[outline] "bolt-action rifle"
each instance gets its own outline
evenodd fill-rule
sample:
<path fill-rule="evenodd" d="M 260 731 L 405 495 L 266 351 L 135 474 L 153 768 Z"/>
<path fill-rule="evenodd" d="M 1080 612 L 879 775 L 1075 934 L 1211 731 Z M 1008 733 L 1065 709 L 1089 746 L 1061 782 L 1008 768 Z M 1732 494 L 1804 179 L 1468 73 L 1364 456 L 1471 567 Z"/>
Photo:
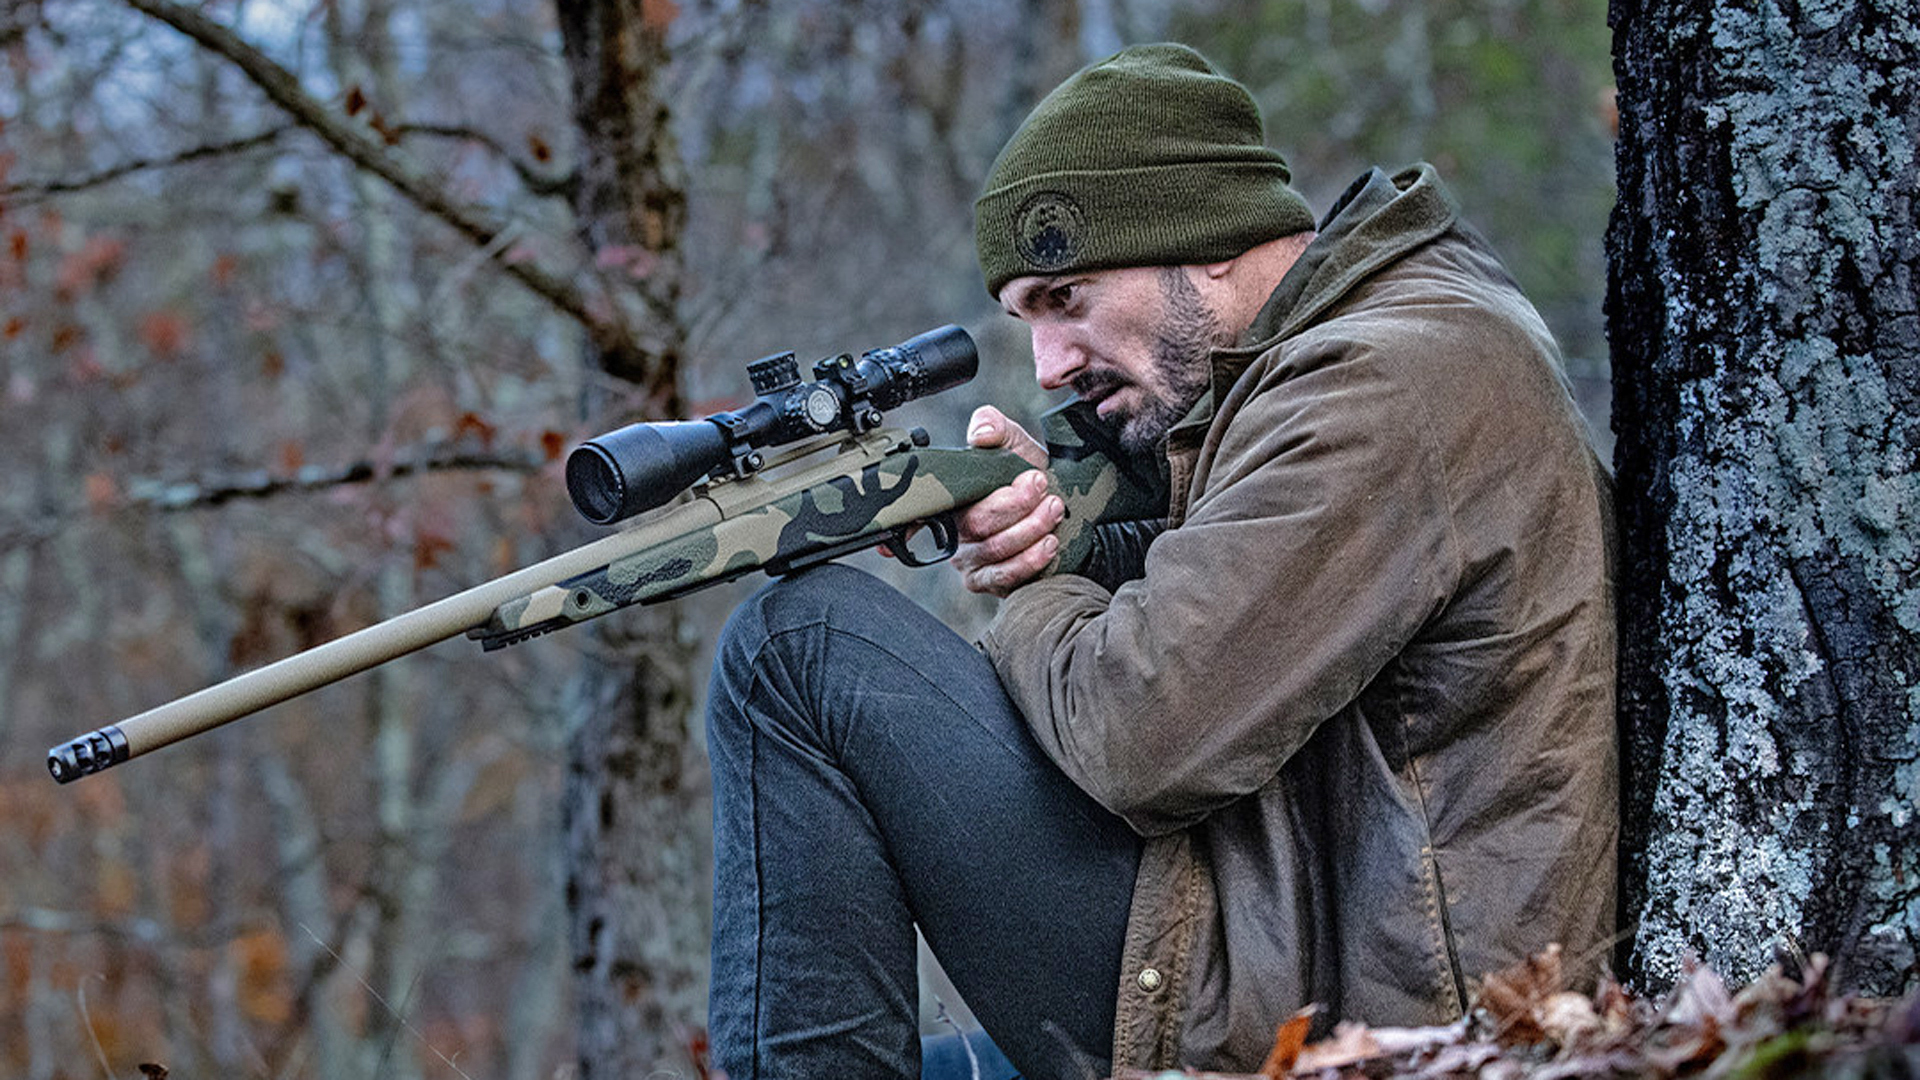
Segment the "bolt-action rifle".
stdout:
<path fill-rule="evenodd" d="M 594 524 L 631 523 L 581 547 L 62 743 L 47 754 L 51 775 L 62 784 L 245 716 L 462 633 L 492 651 L 626 607 L 672 599 L 758 570 L 780 576 L 884 543 L 909 566 L 943 561 L 957 548 L 956 513 L 1031 468 L 1011 450 L 931 447 L 924 431 L 882 427 L 883 411 L 971 380 L 979 363 L 974 343 L 964 330 L 948 325 L 889 348 L 822 359 L 805 382 L 792 352 L 769 357 L 748 366 L 756 398 L 749 406 L 695 420 L 634 424 L 588 441 L 569 454 L 565 478 L 576 509 Z M 1165 515 L 1164 499 L 1152 477 L 1136 476 L 1088 412 L 1069 405 L 1048 415 L 1049 485 L 1068 505 L 1055 572 L 1079 568 L 1090 551 L 1095 523 Z"/>

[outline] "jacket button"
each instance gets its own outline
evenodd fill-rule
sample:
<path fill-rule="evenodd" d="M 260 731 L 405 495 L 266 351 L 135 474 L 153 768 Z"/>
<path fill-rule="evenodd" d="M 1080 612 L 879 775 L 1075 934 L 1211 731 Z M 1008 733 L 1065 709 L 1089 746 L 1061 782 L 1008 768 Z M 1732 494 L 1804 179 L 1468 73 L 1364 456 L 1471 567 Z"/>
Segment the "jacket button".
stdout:
<path fill-rule="evenodd" d="M 1137 983 L 1142 990 L 1150 993 L 1155 991 L 1162 985 L 1163 976 L 1156 968 L 1148 967 L 1141 970 L 1137 977 Z"/>

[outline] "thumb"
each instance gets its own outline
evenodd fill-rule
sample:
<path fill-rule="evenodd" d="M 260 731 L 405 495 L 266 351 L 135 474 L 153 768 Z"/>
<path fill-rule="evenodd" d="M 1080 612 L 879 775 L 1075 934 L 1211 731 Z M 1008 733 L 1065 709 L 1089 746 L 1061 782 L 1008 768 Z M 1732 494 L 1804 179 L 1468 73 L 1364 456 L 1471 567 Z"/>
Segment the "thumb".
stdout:
<path fill-rule="evenodd" d="M 969 446 L 977 448 L 1003 448 L 1013 451 L 1035 467 L 1045 468 L 1050 460 L 1044 445 L 991 405 L 978 407 L 969 419 L 967 440 Z"/>

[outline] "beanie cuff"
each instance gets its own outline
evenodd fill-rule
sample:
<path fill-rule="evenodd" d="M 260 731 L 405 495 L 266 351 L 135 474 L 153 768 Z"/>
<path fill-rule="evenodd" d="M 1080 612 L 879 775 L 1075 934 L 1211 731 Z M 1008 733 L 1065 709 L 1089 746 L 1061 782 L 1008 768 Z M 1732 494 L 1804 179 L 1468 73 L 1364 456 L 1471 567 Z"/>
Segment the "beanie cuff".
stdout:
<path fill-rule="evenodd" d="M 1198 264 L 1228 260 L 1263 242 L 1315 228 L 1315 219 L 1304 199 L 1288 185 L 1289 172 L 1279 160 L 1225 161 L 1213 160 L 1118 169 L 1056 171 L 1035 175 L 984 193 L 976 202 L 976 244 L 988 293 L 995 296 L 1013 278 L 1130 266 Z"/>

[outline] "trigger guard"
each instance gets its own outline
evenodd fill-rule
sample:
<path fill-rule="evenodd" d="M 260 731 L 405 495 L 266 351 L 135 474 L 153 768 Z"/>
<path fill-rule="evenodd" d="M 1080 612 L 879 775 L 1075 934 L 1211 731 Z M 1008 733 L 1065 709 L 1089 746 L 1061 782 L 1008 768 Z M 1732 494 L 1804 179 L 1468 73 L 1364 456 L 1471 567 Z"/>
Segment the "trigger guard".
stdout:
<path fill-rule="evenodd" d="M 958 548 L 958 533 L 951 515 L 943 514 L 909 525 L 894 529 L 889 546 L 901 563 L 910 567 L 922 567 L 938 564 L 951 558 Z M 935 557 L 923 559 L 914 554 L 909 548 L 909 535 L 915 524 L 924 527 L 932 533 L 939 552 Z"/>

